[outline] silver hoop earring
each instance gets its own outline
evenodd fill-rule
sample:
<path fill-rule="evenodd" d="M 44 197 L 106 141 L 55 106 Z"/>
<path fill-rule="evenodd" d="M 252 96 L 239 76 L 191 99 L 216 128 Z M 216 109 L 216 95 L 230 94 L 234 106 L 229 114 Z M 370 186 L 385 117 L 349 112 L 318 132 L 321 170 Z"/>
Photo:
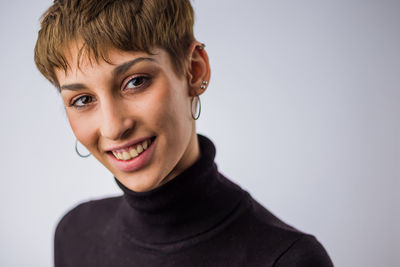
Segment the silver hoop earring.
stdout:
<path fill-rule="evenodd" d="M 86 155 L 81 154 L 78 149 L 78 141 L 76 138 L 75 145 L 75 150 L 79 157 L 83 158 L 87 158 L 88 157 L 92 154 L 90 153 Z"/>
<path fill-rule="evenodd" d="M 191 113 L 192 117 L 194 120 L 198 120 L 199 116 L 200 118 L 201 110 L 201 104 L 200 97 L 197 95 L 193 97 L 191 103 Z M 194 110 L 193 108 L 193 103 L 196 98 L 197 98 L 198 106 L 198 114 L 193 114 L 196 113 L 197 108 L 197 104 L 196 102 Z"/>

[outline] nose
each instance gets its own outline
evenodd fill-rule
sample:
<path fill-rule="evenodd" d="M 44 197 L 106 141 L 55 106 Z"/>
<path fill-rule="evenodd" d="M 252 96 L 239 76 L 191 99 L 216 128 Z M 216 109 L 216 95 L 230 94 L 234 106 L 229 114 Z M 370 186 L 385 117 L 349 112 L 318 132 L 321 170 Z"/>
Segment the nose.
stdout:
<path fill-rule="evenodd" d="M 104 137 L 111 140 L 115 140 L 122 139 L 130 135 L 134 128 L 135 124 L 135 119 L 129 116 L 128 112 L 124 108 L 123 104 L 116 101 L 106 101 L 101 104 L 101 113 L 102 117 L 101 121 L 100 134 Z"/>

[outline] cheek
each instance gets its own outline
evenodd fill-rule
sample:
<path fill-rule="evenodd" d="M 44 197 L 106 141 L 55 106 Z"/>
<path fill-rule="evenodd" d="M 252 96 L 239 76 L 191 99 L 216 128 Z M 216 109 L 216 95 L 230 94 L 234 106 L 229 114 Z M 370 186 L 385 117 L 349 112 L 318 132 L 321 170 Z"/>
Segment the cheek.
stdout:
<path fill-rule="evenodd" d="M 91 148 L 91 147 L 95 142 L 95 136 L 96 128 L 94 124 L 95 120 L 91 120 L 86 118 L 86 117 L 79 114 L 68 114 L 68 112 L 67 111 L 67 116 L 72 130 L 79 142 L 89 149 Z"/>
<path fill-rule="evenodd" d="M 147 114 L 151 114 L 152 119 L 155 124 L 158 128 L 163 128 L 169 132 L 173 132 L 177 135 L 179 135 L 179 131 L 181 131 L 183 127 L 187 127 L 190 122 L 190 112 L 189 114 L 190 108 L 188 105 L 188 97 L 185 96 L 184 87 L 174 87 L 167 85 L 156 88 L 156 93 L 152 95 L 151 99 L 146 104 L 148 112 Z"/>

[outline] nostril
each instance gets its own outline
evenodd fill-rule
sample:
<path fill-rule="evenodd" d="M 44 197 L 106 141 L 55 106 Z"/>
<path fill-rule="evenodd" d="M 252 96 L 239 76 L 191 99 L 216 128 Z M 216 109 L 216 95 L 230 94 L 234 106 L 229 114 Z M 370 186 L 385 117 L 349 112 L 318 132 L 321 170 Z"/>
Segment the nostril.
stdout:
<path fill-rule="evenodd" d="M 123 131 L 120 137 L 120 139 L 128 139 L 128 137 L 132 135 L 133 129 L 133 127 L 131 127 L 127 128 L 124 132 Z"/>
<path fill-rule="evenodd" d="M 114 121 L 104 121 L 104 124 L 100 131 L 101 135 L 107 138 L 108 139 L 112 140 L 129 139 L 129 137 L 133 135 L 132 134 L 134 130 L 134 123 L 124 123 L 120 121 L 112 120 Z"/>

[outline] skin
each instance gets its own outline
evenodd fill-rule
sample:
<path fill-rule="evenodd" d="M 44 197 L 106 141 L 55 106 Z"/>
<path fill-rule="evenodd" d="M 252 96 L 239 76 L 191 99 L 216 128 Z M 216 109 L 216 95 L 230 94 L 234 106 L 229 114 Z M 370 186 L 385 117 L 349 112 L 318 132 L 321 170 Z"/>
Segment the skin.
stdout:
<path fill-rule="evenodd" d="M 189 50 L 184 73 L 177 74 L 173 66 L 169 55 L 164 49 L 158 48 L 153 49 L 154 55 L 150 55 L 144 52 L 126 52 L 112 48 L 108 49 L 108 59 L 112 64 L 102 61 L 90 63 L 88 59 L 83 57 L 78 67 L 76 63 L 79 44 L 71 45 L 66 54 L 70 67 L 69 71 L 56 70 L 56 75 L 61 89 L 61 93 L 70 125 L 77 139 L 124 185 L 133 191 L 140 192 L 149 191 L 163 184 L 172 179 L 195 162 L 200 156 L 199 146 L 196 134 L 195 122 L 191 115 L 191 102 L 194 95 L 200 95 L 206 90 L 200 88 L 203 80 L 210 81 L 210 72 L 208 58 L 206 51 L 200 48 L 200 43 L 194 41 Z M 110 149 L 124 145 L 138 138 L 143 138 L 156 136 L 153 153 L 148 163 L 136 170 L 130 172 L 122 171 L 116 167 L 111 159 Z M 139 58 L 145 58 L 122 70 L 117 75 L 114 70 L 125 63 Z"/>

